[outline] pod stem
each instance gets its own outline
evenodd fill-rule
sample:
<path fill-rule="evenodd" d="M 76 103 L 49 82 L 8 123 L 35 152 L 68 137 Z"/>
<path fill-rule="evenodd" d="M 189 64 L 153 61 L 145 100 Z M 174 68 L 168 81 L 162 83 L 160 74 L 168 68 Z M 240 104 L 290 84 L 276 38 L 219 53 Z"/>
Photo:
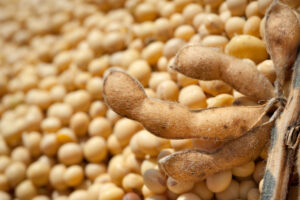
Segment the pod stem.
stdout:
<path fill-rule="evenodd" d="M 299 136 L 300 110 L 300 51 L 298 51 L 297 58 L 294 64 L 294 69 L 292 81 L 291 91 L 289 95 L 288 100 L 284 109 L 280 116 L 277 119 L 271 135 L 271 142 L 268 157 L 264 179 L 263 192 L 262 190 L 261 200 L 282 200 L 286 199 L 289 185 L 290 176 L 292 173 L 292 168 L 294 163 L 296 159 L 295 158 L 297 147 L 297 145 L 299 149 Z"/>

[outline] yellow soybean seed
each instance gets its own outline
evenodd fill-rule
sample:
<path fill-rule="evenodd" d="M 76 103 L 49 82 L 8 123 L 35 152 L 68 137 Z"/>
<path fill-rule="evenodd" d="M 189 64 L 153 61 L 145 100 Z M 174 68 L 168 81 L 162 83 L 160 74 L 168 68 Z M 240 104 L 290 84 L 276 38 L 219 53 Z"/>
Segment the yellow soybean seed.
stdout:
<path fill-rule="evenodd" d="M 7 200 L 11 200 L 11 198 L 9 194 L 3 191 L 0 191 L 0 199 Z"/>
<path fill-rule="evenodd" d="M 138 191 L 142 192 L 141 191 L 143 184 L 143 180 L 142 176 L 134 173 L 130 173 L 124 177 L 122 181 L 122 186 L 126 192 Z"/>
<path fill-rule="evenodd" d="M 191 148 L 193 147 L 193 141 L 190 139 L 183 139 L 179 140 L 170 140 L 171 146 L 173 148 L 177 151 L 180 150 Z"/>
<path fill-rule="evenodd" d="M 260 13 L 261 14 L 263 14 L 264 15 L 267 9 L 272 2 L 272 0 L 260 0 L 256 1 L 258 2 L 258 9 Z"/>
<path fill-rule="evenodd" d="M 231 93 L 232 89 L 231 87 L 224 82 L 219 80 L 205 81 L 200 80 L 199 83 L 204 92 L 205 92 L 211 95 L 216 96 L 223 93 Z"/>
<path fill-rule="evenodd" d="M 198 80 L 191 78 L 180 73 L 177 73 L 176 71 L 177 76 L 176 78 L 178 85 L 184 87 L 190 85 L 197 84 L 198 82 Z M 170 66 L 172 66 L 172 63 L 170 63 Z"/>
<path fill-rule="evenodd" d="M 234 176 L 241 177 L 245 177 L 249 176 L 254 172 L 255 168 L 255 164 L 252 160 L 251 162 L 245 164 L 237 167 L 235 167 L 232 169 L 232 173 Z"/>
<path fill-rule="evenodd" d="M 117 139 L 119 143 L 123 146 L 129 144 L 131 138 L 137 131 L 141 129 L 141 126 L 135 121 L 125 118 L 118 120 L 115 125 L 113 131 L 113 133 Z"/>
<path fill-rule="evenodd" d="M 247 18 L 249 18 L 253 16 L 259 16 L 261 15 L 258 8 L 258 1 L 253 1 L 255 2 L 250 2 L 247 6 L 245 12 Z"/>
<path fill-rule="evenodd" d="M 183 193 L 185 194 L 181 194 L 177 199 L 178 200 L 201 200 L 196 194 L 192 193 Z"/>
<path fill-rule="evenodd" d="M 240 16 L 244 15 L 247 4 L 247 0 L 226 0 L 226 3 L 229 10 L 233 16 Z"/>
<path fill-rule="evenodd" d="M 178 181 L 170 177 L 168 177 L 167 182 L 167 186 L 169 190 L 177 194 L 185 193 L 185 192 L 189 191 L 194 187 L 194 183 L 191 181 Z"/>
<path fill-rule="evenodd" d="M 107 142 L 107 147 L 110 153 L 112 153 L 114 155 L 120 154 L 122 152 L 123 148 L 123 147 L 120 142 L 117 138 L 115 134 L 111 134 L 108 139 Z"/>
<path fill-rule="evenodd" d="M 87 191 L 83 190 L 76 190 L 70 194 L 69 199 L 70 200 L 75 200 L 84 199 L 88 199 L 89 197 L 89 195 Z"/>
<path fill-rule="evenodd" d="M 100 163 L 101 164 L 95 163 L 88 163 L 85 167 L 84 171 L 86 176 L 92 181 L 93 181 L 100 175 L 105 173 L 106 171 L 106 167 L 105 165 Z"/>
<path fill-rule="evenodd" d="M 77 90 L 77 91 L 69 93 L 65 96 L 64 101 L 66 103 L 70 105 L 71 105 L 75 112 L 76 111 L 84 111 L 84 112 L 88 110 L 90 104 L 91 98 L 90 94 L 87 91 L 83 90 Z"/>
<path fill-rule="evenodd" d="M 143 174 L 149 169 L 156 169 L 157 165 L 157 163 L 155 159 L 146 159 L 148 160 L 144 160 L 141 164 L 141 174 Z"/>
<path fill-rule="evenodd" d="M 99 200 L 122 200 L 123 196 L 124 196 L 124 192 L 121 188 L 117 187 L 111 187 L 107 189 L 100 193 L 99 198 Z"/>
<path fill-rule="evenodd" d="M 258 63 L 268 58 L 268 56 L 265 43 L 261 40 L 253 36 L 247 35 L 239 35 L 241 36 L 236 36 L 233 38 L 231 40 L 227 45 L 225 49 L 225 52 L 230 55 L 240 58 L 248 58 L 252 60 L 256 63 Z"/>
<path fill-rule="evenodd" d="M 67 128 L 63 128 L 59 130 L 58 130 L 56 134 L 57 136 L 57 140 L 60 144 L 64 144 L 70 142 L 76 142 L 77 140 L 77 138 L 75 134 L 71 129 Z"/>
<path fill-rule="evenodd" d="M 179 38 L 183 40 L 188 41 L 195 33 L 194 28 L 190 25 L 180 25 L 182 26 L 177 27 L 174 33 L 174 36 L 177 38 Z"/>
<path fill-rule="evenodd" d="M 207 101 L 207 106 L 208 108 L 215 107 L 219 107 L 228 106 L 232 105 L 232 104 L 234 101 L 234 97 L 232 95 L 226 94 L 222 94 L 218 95 L 214 97 L 208 98 Z"/>
<path fill-rule="evenodd" d="M 169 40 L 165 43 L 163 50 L 163 55 L 168 59 L 173 58 L 171 57 L 175 56 L 179 49 L 183 47 L 185 45 L 185 41 L 183 39 L 179 38 L 173 38 Z"/>
<path fill-rule="evenodd" d="M 40 155 L 41 153 L 40 146 L 42 139 L 42 135 L 38 132 L 31 132 L 25 135 L 24 133 L 23 142 L 24 146 L 28 149 L 32 157 L 36 157 Z"/>
<path fill-rule="evenodd" d="M 250 189 L 247 195 L 247 199 L 250 200 L 259 200 L 260 196 L 259 190 L 257 188 L 253 188 L 251 189 Z"/>
<path fill-rule="evenodd" d="M 61 146 L 58 151 L 58 158 L 60 162 L 66 165 L 68 165 L 79 164 L 82 160 L 83 155 L 81 146 L 79 144 L 75 143 L 66 143 Z"/>
<path fill-rule="evenodd" d="M 195 183 L 194 187 L 192 191 L 196 194 L 202 199 L 206 200 L 207 199 L 211 199 L 213 196 L 214 195 L 213 192 L 209 190 L 205 182 L 206 181 L 201 181 L 196 183 Z"/>
<path fill-rule="evenodd" d="M 134 77 L 141 82 L 144 87 L 146 87 L 148 84 L 151 74 L 151 68 L 148 63 L 144 60 L 137 60 L 130 64 L 130 65 L 128 69 L 128 73 L 132 76 Z"/>
<path fill-rule="evenodd" d="M 276 78 L 276 75 L 273 61 L 271 60 L 266 60 L 262 62 L 257 65 L 257 67 L 258 71 L 259 71 L 265 75 L 273 84 Z"/>
<path fill-rule="evenodd" d="M 146 60 L 150 65 L 152 65 L 156 64 L 159 59 L 162 55 L 163 51 L 163 46 L 165 45 L 161 42 L 154 42 L 150 44 L 145 48 L 143 49 L 142 54 L 142 58 Z"/>
<path fill-rule="evenodd" d="M 52 156 L 56 154 L 59 148 L 59 142 L 58 142 L 56 134 L 46 134 L 48 135 L 44 135 L 42 139 L 40 144 L 40 148 L 42 153 L 48 156 Z"/>
<path fill-rule="evenodd" d="M 165 80 L 167 81 L 164 81 L 158 85 L 156 93 L 157 93 L 157 97 L 163 100 L 176 101 L 178 98 L 179 92 L 179 88 L 176 83 L 170 80 Z"/>
<path fill-rule="evenodd" d="M 107 68 L 109 67 L 109 57 L 107 56 L 103 56 L 99 58 L 93 60 L 89 63 L 88 70 L 91 74 L 91 75 L 96 76 L 102 76 Z"/>
<path fill-rule="evenodd" d="M 202 45 L 205 46 L 209 47 L 218 48 L 222 51 L 224 51 L 226 44 L 227 46 L 228 40 L 226 37 L 217 35 L 209 35 L 211 36 L 206 36 L 201 42 Z"/>
<path fill-rule="evenodd" d="M 157 170 L 155 169 L 149 169 L 143 174 L 144 183 L 147 187 L 151 191 L 158 194 L 164 193 L 167 190 L 166 181 L 165 177 Z"/>
<path fill-rule="evenodd" d="M 170 18 L 170 22 L 173 28 L 174 29 L 175 29 L 181 25 L 185 24 L 184 23 L 184 19 L 183 15 L 182 15 L 179 13 L 175 13 L 171 15 Z"/>
<path fill-rule="evenodd" d="M 104 138 L 108 138 L 112 131 L 112 126 L 111 122 L 107 119 L 103 117 L 96 117 L 98 118 L 94 118 L 90 123 L 88 128 L 88 132 L 90 136 L 100 136 Z"/>
<path fill-rule="evenodd" d="M 253 16 L 249 18 L 248 19 L 244 25 L 243 29 L 243 33 L 246 34 L 254 36 L 258 38 L 260 37 L 260 27 L 261 19 L 257 16 Z"/>
<path fill-rule="evenodd" d="M 97 136 L 95 136 L 91 138 L 84 144 L 83 151 L 84 156 L 89 162 L 93 162 L 96 163 L 101 161 L 105 159 L 107 154 L 107 149 L 106 142 L 103 137 Z"/>
<path fill-rule="evenodd" d="M 73 109 L 70 104 L 64 103 L 54 103 L 56 104 L 52 104 L 47 111 L 48 118 L 49 117 L 55 117 L 59 119 L 63 125 L 67 125 L 68 124 L 71 117 L 73 113 Z"/>
<path fill-rule="evenodd" d="M 87 114 L 83 112 L 79 112 L 75 114 L 74 114 L 71 119 L 70 122 L 70 126 L 74 133 L 78 136 L 82 136 L 86 135 L 88 128 L 89 122 L 89 118 Z"/>
<path fill-rule="evenodd" d="M 12 161 L 10 157 L 3 155 L 4 156 L 0 156 L 0 172 L 3 173 L 8 166 L 9 166 Z"/>
<path fill-rule="evenodd" d="M 39 186 L 45 185 L 49 183 L 48 182 L 50 171 L 50 167 L 48 164 L 41 162 L 34 162 L 28 167 L 27 172 L 27 177 L 31 180 L 34 185 Z"/>
<path fill-rule="evenodd" d="M 86 83 L 84 84 L 88 93 L 93 100 L 98 100 L 102 99 L 102 87 L 103 81 L 102 79 L 98 77 L 96 77 L 88 79 Z M 88 98 L 88 96 L 86 96 L 84 101 L 86 101 L 86 103 L 89 103 Z M 87 109 L 89 108 L 84 108 Z"/>
<path fill-rule="evenodd" d="M 188 4 L 183 10 L 182 14 L 186 23 L 189 24 L 191 24 L 192 23 L 193 19 L 197 14 L 202 12 L 203 10 L 202 6 L 198 4 L 196 4 L 190 3 L 192 4 Z"/>
<path fill-rule="evenodd" d="M 9 184 L 11 187 L 15 187 L 18 184 L 25 179 L 26 175 L 26 168 L 25 164 L 24 164 L 20 162 L 12 162 L 5 170 L 5 175 L 7 179 Z"/>
<path fill-rule="evenodd" d="M 239 198 L 239 183 L 236 181 L 234 180 L 233 179 L 227 189 L 221 192 L 216 194 L 216 196 L 218 200 L 235 199 Z"/>
<path fill-rule="evenodd" d="M 94 101 L 91 105 L 89 111 L 89 116 L 93 119 L 97 117 L 101 117 L 105 116 L 105 115 L 107 111 L 107 107 L 104 102 L 100 101 Z"/>
<path fill-rule="evenodd" d="M 251 189 L 256 187 L 256 183 L 252 180 L 244 180 L 246 181 L 242 181 L 240 184 L 239 190 L 240 188 L 239 195 L 240 193 L 240 198 L 246 199 L 247 197 L 247 195 L 250 190 Z"/>
<path fill-rule="evenodd" d="M 214 14 L 207 14 L 206 18 L 204 19 L 204 23 L 205 27 L 211 35 L 212 34 L 219 34 L 223 32 L 224 28 L 224 23 L 218 15 Z"/>
<path fill-rule="evenodd" d="M 232 175 L 231 171 L 222 171 L 224 172 L 220 172 L 207 177 L 206 182 L 206 184 L 209 190 L 213 192 L 220 192 L 224 191 L 228 188 L 230 184 L 232 179 Z"/>
<path fill-rule="evenodd" d="M 157 15 L 156 9 L 155 9 L 154 5 L 153 5 L 149 3 L 142 3 L 137 6 L 134 12 L 134 14 L 138 21 L 142 22 L 143 21 L 151 21 L 155 19 Z"/>
<path fill-rule="evenodd" d="M 159 153 L 160 149 L 164 148 L 169 147 L 170 144 L 168 140 L 166 139 L 160 138 L 156 136 L 145 130 L 144 130 L 137 132 L 137 140 L 139 148 L 142 152 L 151 156 L 155 156 Z"/>
<path fill-rule="evenodd" d="M 239 35 L 243 33 L 243 29 L 246 22 L 242 17 L 232 17 L 228 19 L 225 24 L 225 31 L 228 37 L 232 38 L 233 37 L 236 35 Z"/>
<path fill-rule="evenodd" d="M 73 165 L 69 167 L 68 167 L 64 173 L 63 175 L 63 179 L 66 184 L 66 185 L 71 186 L 77 186 L 82 182 L 84 177 L 84 173 L 82 167 L 78 165 Z"/>
<path fill-rule="evenodd" d="M 153 72 L 151 75 L 149 82 L 149 86 L 152 90 L 156 91 L 156 89 L 161 82 L 165 80 L 171 80 L 171 77 L 169 73 L 165 72 Z"/>
<path fill-rule="evenodd" d="M 158 18 L 154 23 L 155 30 L 154 31 L 154 35 L 157 39 L 161 41 L 165 41 L 172 37 L 173 32 L 173 28 L 168 19 L 162 18 Z"/>
<path fill-rule="evenodd" d="M 17 198 L 21 199 L 19 200 L 24 200 L 31 199 L 37 195 L 37 190 L 31 181 L 27 180 L 26 180 L 22 182 L 16 187 L 16 191 L 15 191 Z"/>
<path fill-rule="evenodd" d="M 207 105 L 206 101 L 206 97 L 203 91 L 200 86 L 194 85 L 190 85 L 186 87 L 182 88 L 179 94 L 179 103 L 180 103 L 191 108 L 195 108 L 193 109 L 200 108 L 205 108 Z"/>
<path fill-rule="evenodd" d="M 255 169 L 253 173 L 253 177 L 257 184 L 258 183 L 263 179 L 263 178 L 265 170 L 266 164 L 266 162 L 265 161 L 261 161 L 257 163 L 255 167 Z"/>
<path fill-rule="evenodd" d="M 29 165 L 31 161 L 31 156 L 29 150 L 26 148 L 21 146 L 16 148 L 11 152 L 11 158 L 13 161 L 17 161 L 22 162 L 26 165 Z"/>
<path fill-rule="evenodd" d="M 124 69 L 128 69 L 129 66 L 135 61 L 139 59 L 140 59 L 141 56 L 139 51 L 135 49 L 128 49 L 126 50 L 122 53 L 120 66 Z"/>
<path fill-rule="evenodd" d="M 8 180 L 4 174 L 1 174 L 0 177 L 0 190 L 3 191 L 8 191 L 10 187 L 8 181 Z"/>
<path fill-rule="evenodd" d="M 129 173 L 129 171 L 125 166 L 124 162 L 123 157 L 122 155 L 115 155 L 110 161 L 108 165 L 108 172 L 111 178 L 112 182 L 118 185 L 121 185 L 122 183 L 122 179 L 123 179 L 125 175 Z"/>

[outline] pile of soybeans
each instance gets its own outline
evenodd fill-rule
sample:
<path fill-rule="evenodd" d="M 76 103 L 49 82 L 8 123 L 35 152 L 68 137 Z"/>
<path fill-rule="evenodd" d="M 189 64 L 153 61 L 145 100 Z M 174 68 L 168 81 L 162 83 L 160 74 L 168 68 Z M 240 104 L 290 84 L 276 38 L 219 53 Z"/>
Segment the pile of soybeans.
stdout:
<path fill-rule="evenodd" d="M 181 182 L 165 175 L 158 165 L 158 160 L 171 153 L 197 145 L 197 140 L 188 139 L 172 140 L 156 137 L 146 130 L 138 122 L 119 116 L 105 104 L 102 93 L 104 77 L 110 67 L 118 67 L 126 71 L 142 83 L 148 96 L 164 100 L 177 102 L 191 109 L 196 109 L 235 105 L 258 105 L 255 101 L 234 90 L 222 81 L 201 81 L 187 77 L 171 69 L 172 62 L 177 51 L 187 44 L 199 44 L 236 57 L 246 59 L 268 78 L 273 84 L 276 77 L 272 62 L 269 57 L 264 40 L 264 15 L 271 0 L 103 0 L 0 0 L 0 200 L 7 200 L 142 200 L 214 200 L 258 200 L 261 192 L 268 145 L 259 158 L 241 166 L 212 175 L 200 182 Z"/>

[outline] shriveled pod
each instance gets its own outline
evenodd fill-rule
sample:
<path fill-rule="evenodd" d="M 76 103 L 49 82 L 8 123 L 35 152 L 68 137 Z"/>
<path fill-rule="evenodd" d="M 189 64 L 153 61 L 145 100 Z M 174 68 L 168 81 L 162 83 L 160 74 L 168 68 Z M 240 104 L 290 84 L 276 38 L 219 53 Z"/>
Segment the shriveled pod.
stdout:
<path fill-rule="evenodd" d="M 300 29 L 299 14 L 293 9 L 289 6 L 279 1 L 275 1 L 269 8 L 267 12 L 266 18 L 265 29 L 265 38 L 267 45 L 267 49 L 274 63 L 274 67 L 276 72 L 277 77 L 276 86 L 279 94 L 282 94 L 282 88 L 287 76 L 291 73 L 291 67 L 295 60 L 296 59 L 297 49 L 300 43 Z"/>
<path fill-rule="evenodd" d="M 257 70 L 255 65 L 250 62 L 227 55 L 226 55 L 211 48 L 205 47 L 198 45 L 189 45 L 182 48 L 177 54 L 175 58 L 174 64 L 172 68 L 185 75 L 193 78 L 204 80 L 222 80 L 230 85 L 235 89 L 244 94 L 255 99 L 260 100 L 266 100 L 271 99 L 274 95 L 274 89 L 270 81 L 262 74 Z"/>
<path fill-rule="evenodd" d="M 167 174 L 175 179 L 187 181 L 187 180 L 194 181 L 198 181 L 203 179 L 212 174 L 222 171 L 227 170 L 232 168 L 246 163 L 257 158 L 263 149 L 270 136 L 271 124 L 267 124 L 256 128 L 237 139 L 229 142 L 225 144 L 222 148 L 215 151 L 211 153 L 204 152 L 198 149 L 190 149 L 177 152 L 167 156 L 159 160 L 159 165 Z"/>
<path fill-rule="evenodd" d="M 136 120 L 143 124 L 145 128 L 154 134 L 160 137 L 172 139 L 194 138 L 212 140 L 219 140 L 223 141 L 238 138 L 246 132 L 262 124 L 266 117 L 262 117 L 265 113 L 265 105 L 257 106 L 223 107 L 198 110 L 190 110 L 184 106 L 175 103 L 165 102 L 147 97 L 141 84 L 129 75 L 124 72 L 115 70 L 111 70 L 106 77 L 104 83 L 104 89 L 105 99 L 108 105 L 117 113 L 125 117 Z"/>

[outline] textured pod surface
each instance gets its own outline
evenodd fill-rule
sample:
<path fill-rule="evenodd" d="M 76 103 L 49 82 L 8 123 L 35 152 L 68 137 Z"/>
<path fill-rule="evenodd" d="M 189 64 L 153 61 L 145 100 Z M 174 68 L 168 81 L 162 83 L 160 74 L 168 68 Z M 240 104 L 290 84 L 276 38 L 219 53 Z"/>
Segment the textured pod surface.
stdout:
<path fill-rule="evenodd" d="M 270 136 L 271 125 L 269 124 L 258 128 L 248 133 L 235 140 L 231 141 L 226 144 L 220 149 L 212 153 L 207 153 L 197 149 L 191 149 L 177 152 L 168 156 L 164 158 L 159 161 L 161 167 L 167 174 L 175 179 L 180 180 L 191 180 L 195 181 L 200 180 L 205 178 L 209 175 L 235 167 L 246 163 L 258 157 L 260 153 L 263 149 Z"/>
<path fill-rule="evenodd" d="M 270 55 L 274 63 L 274 66 L 276 71 L 277 79 L 280 89 L 283 85 L 287 75 L 291 66 L 294 62 L 296 58 L 297 51 L 300 41 L 300 28 L 299 17 L 297 13 L 290 7 L 279 1 L 274 1 L 267 12 L 266 18 L 265 31 L 265 39 L 267 44 L 267 48 Z"/>
<path fill-rule="evenodd" d="M 121 115 L 138 121 L 144 125 L 144 127 L 154 134 L 161 137 L 173 139 L 192 138 L 198 138 L 216 140 L 227 140 L 239 137 L 261 123 L 260 119 L 264 113 L 264 105 L 247 107 L 248 106 L 232 107 L 225 107 L 205 109 L 192 111 L 179 104 L 161 101 L 153 99 L 147 97 L 141 85 L 134 79 L 124 72 L 120 71 L 111 71 L 109 75 L 106 78 L 104 84 L 104 93 L 107 104 L 116 112 Z"/>
<path fill-rule="evenodd" d="M 255 99 L 263 100 L 267 100 L 274 97 L 274 88 L 270 82 L 263 74 L 259 73 L 255 66 L 250 63 L 243 60 L 232 57 L 219 52 L 211 48 L 203 47 L 199 45 L 188 45 L 181 49 L 177 54 L 174 64 L 172 68 L 190 77 L 203 80 L 222 80 L 227 83 L 235 89 L 242 93 Z"/>

